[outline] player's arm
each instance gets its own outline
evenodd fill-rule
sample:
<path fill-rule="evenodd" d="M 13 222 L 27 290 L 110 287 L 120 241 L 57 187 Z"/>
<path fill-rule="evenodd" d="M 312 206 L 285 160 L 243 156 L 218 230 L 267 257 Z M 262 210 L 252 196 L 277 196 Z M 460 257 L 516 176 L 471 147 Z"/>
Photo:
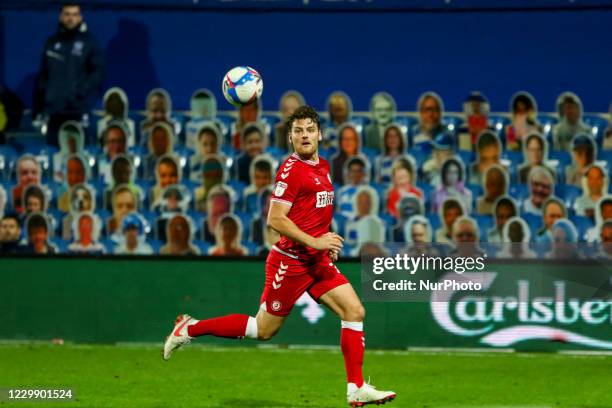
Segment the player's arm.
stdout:
<path fill-rule="evenodd" d="M 341 251 L 343 244 L 343 238 L 333 232 L 329 232 L 321 236 L 316 238 L 304 232 L 297 227 L 294 222 L 287 217 L 291 206 L 277 201 L 271 201 L 267 221 L 267 225 L 271 227 L 278 232 L 291 240 L 312 248 L 318 250 L 329 250 L 337 252 Z"/>

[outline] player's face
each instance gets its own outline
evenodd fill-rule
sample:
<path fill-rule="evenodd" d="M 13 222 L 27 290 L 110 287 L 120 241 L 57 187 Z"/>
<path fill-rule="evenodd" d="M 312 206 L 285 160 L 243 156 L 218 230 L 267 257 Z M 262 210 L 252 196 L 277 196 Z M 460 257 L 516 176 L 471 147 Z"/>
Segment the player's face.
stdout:
<path fill-rule="evenodd" d="M 211 155 L 217 152 L 217 141 L 215 136 L 209 132 L 204 132 L 201 137 L 200 142 L 200 154 L 203 156 Z"/>
<path fill-rule="evenodd" d="M 555 221 L 563 217 L 563 209 L 559 205 L 555 203 L 550 203 L 547 207 L 543 217 L 543 221 L 547 229 L 551 228 Z"/>
<path fill-rule="evenodd" d="M 27 159 L 20 162 L 19 167 L 18 173 L 19 185 L 24 186 L 32 183 L 36 184 L 39 183 L 40 173 L 38 164 L 35 161 Z"/>
<path fill-rule="evenodd" d="M 75 158 L 68 160 L 67 167 L 67 181 L 69 186 L 73 186 L 77 184 L 85 182 L 85 170 L 81 161 Z"/>
<path fill-rule="evenodd" d="M 319 128 L 316 123 L 309 118 L 304 119 L 298 119 L 293 122 L 292 128 L 289 137 L 295 151 L 300 157 L 308 159 L 317 154 L 319 138 L 322 136 Z"/>
<path fill-rule="evenodd" d="M 165 187 L 169 185 L 176 184 L 178 183 L 178 178 L 177 171 L 176 167 L 167 163 L 161 163 L 158 168 L 159 178 L 159 184 L 161 187 Z"/>
<path fill-rule="evenodd" d="M 126 145 L 125 135 L 121 129 L 114 127 L 109 129 L 107 133 L 107 149 L 110 159 L 114 158 L 118 154 L 125 153 Z"/>

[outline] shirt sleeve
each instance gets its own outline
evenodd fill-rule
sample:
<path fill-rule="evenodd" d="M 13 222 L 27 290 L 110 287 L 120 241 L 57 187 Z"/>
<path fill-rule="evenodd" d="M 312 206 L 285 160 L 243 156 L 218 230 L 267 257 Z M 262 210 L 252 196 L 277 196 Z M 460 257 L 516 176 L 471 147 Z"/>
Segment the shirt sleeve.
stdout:
<path fill-rule="evenodd" d="M 298 195 L 301 183 L 296 162 L 292 162 L 288 160 L 280 168 L 276 176 L 271 201 L 280 203 L 285 205 L 292 206 Z"/>

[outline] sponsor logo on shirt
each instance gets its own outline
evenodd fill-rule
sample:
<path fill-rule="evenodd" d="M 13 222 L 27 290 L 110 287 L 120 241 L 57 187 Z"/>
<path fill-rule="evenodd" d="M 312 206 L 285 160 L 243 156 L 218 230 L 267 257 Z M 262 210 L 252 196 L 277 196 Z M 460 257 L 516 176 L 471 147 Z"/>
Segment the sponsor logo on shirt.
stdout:
<path fill-rule="evenodd" d="M 316 193 L 316 208 L 323 208 L 329 205 L 333 205 L 334 196 L 334 192 L 332 191 L 322 191 Z"/>

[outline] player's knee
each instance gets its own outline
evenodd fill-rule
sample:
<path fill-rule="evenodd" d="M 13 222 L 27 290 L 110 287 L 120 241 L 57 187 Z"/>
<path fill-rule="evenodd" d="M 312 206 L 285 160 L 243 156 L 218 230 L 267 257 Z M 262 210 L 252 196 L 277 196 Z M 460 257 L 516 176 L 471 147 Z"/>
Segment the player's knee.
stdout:
<path fill-rule="evenodd" d="M 365 316 L 365 308 L 360 304 L 353 306 L 346 310 L 345 315 L 343 318 L 343 320 L 351 322 L 361 322 L 364 320 Z"/>
<path fill-rule="evenodd" d="M 262 341 L 266 341 L 270 340 L 277 334 L 279 330 L 278 329 L 274 330 L 271 330 L 263 328 L 258 330 L 258 340 Z"/>

